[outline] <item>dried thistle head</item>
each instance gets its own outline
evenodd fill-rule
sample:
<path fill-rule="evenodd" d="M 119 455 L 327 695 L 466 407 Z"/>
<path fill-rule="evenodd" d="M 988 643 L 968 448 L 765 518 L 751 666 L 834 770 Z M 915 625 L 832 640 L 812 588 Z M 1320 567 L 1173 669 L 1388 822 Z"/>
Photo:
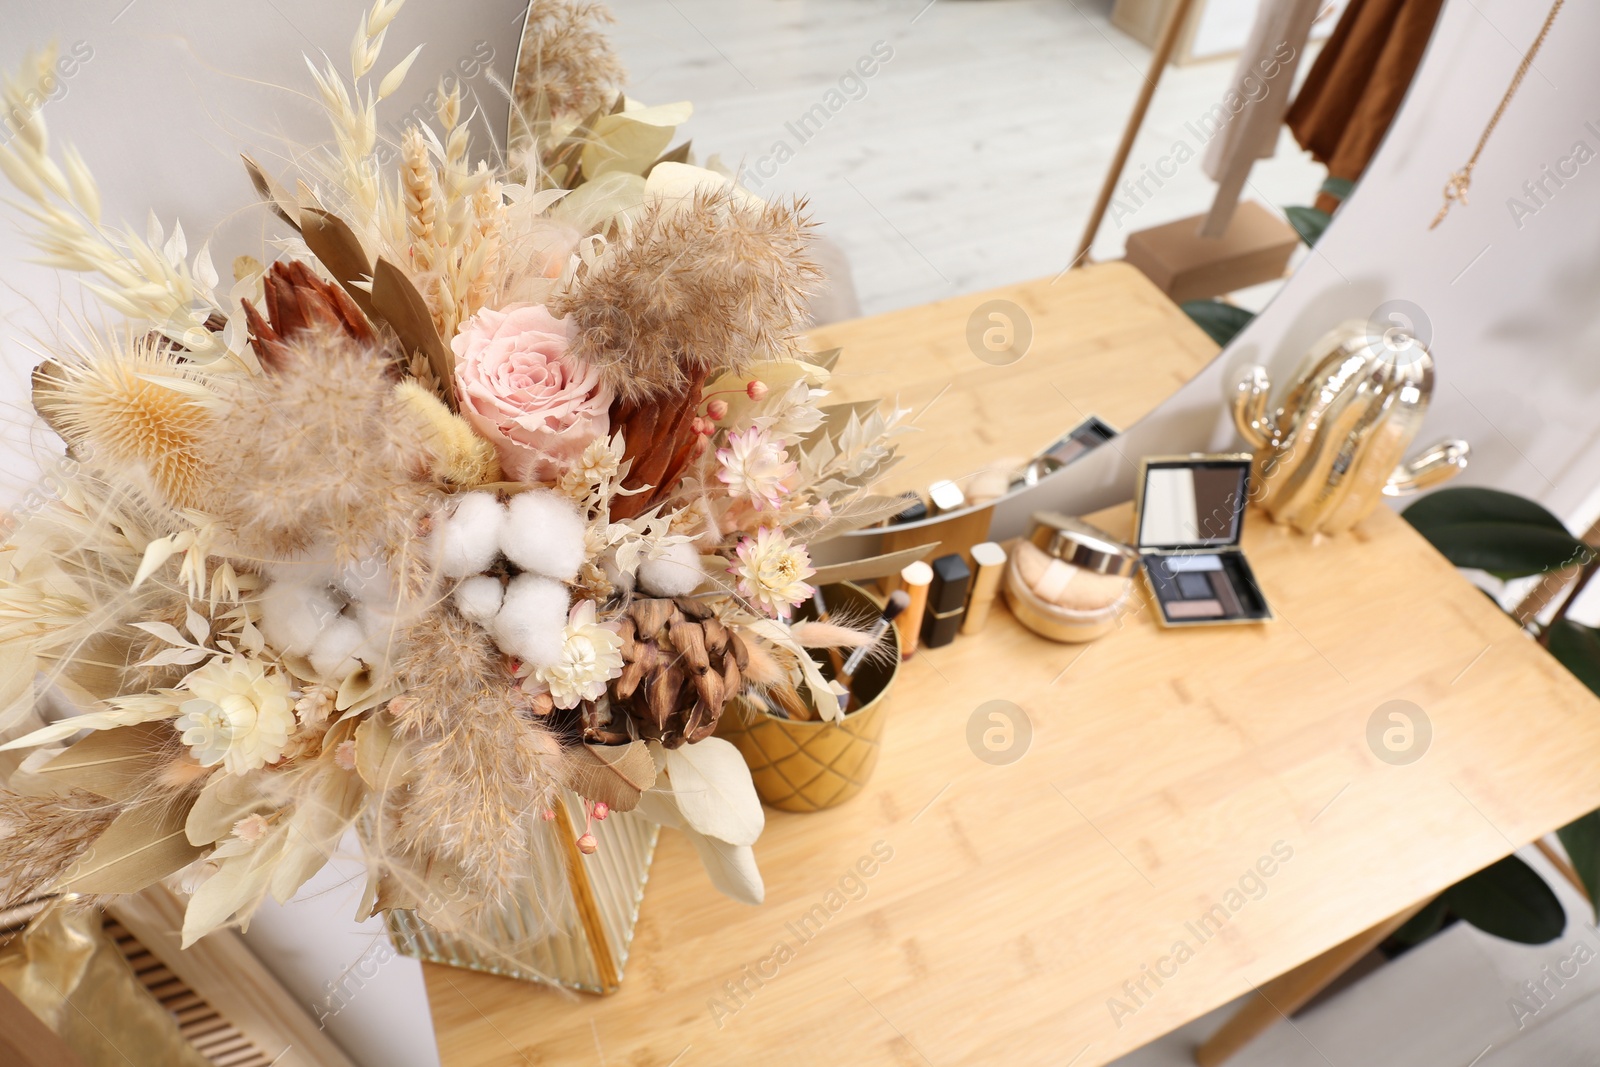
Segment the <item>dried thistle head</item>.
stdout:
<path fill-rule="evenodd" d="M 692 198 L 652 200 L 636 219 L 629 220 L 596 263 L 582 267 L 548 305 L 553 314 L 572 320 L 574 337 L 569 354 L 597 366 L 622 402 L 637 404 L 680 392 L 715 369 L 742 370 L 758 358 L 793 356 L 807 297 L 823 275 L 808 251 L 813 225 L 804 213 L 804 202 L 763 204 L 731 186 L 698 189 Z"/>
<path fill-rule="evenodd" d="M 609 105 L 625 81 L 625 72 L 602 28 L 616 20 L 603 4 L 562 0 L 532 0 L 527 15 L 515 81 L 516 97 L 513 104 L 529 116 L 537 112 L 541 95 L 547 103 L 551 116 L 573 115 L 586 116 L 598 108 Z"/>
<path fill-rule="evenodd" d="M 236 382 L 223 393 L 202 448 L 213 478 L 201 509 L 215 516 L 230 534 L 235 554 L 267 561 L 293 560 L 314 552 L 330 552 L 339 563 L 377 557 L 389 562 L 415 557 L 419 523 L 436 491 L 429 478 L 440 465 L 427 424 L 394 392 L 390 361 L 375 348 L 357 343 L 343 332 L 309 328 L 284 339 L 286 358 L 279 372 Z"/>
<path fill-rule="evenodd" d="M 207 481 L 204 443 L 215 422 L 211 377 L 183 360 L 166 339 L 152 335 L 92 338 L 89 344 L 63 359 L 42 364 L 34 371 L 34 398 L 41 415 L 72 447 L 92 457 L 95 465 L 151 491 L 155 499 L 177 507 L 201 507 Z"/>

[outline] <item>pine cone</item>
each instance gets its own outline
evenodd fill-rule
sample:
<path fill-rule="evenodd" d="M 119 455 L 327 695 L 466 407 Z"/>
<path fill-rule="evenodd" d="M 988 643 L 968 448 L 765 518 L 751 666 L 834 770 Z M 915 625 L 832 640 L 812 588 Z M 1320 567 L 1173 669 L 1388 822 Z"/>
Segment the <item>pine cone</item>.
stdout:
<path fill-rule="evenodd" d="M 243 305 L 253 347 L 262 364 L 269 369 L 280 369 L 289 357 L 286 342 L 299 332 L 320 327 L 344 333 L 359 343 L 370 344 L 375 340 L 374 331 L 362 312 L 340 286 L 323 280 L 301 261 L 279 261 L 272 265 L 264 280 L 264 301 L 267 311 L 265 319 L 247 299 Z"/>
<path fill-rule="evenodd" d="M 624 670 L 612 688 L 611 706 L 629 713 L 641 737 L 659 740 L 667 749 L 699 741 L 713 733 L 726 701 L 740 690 L 748 656 L 744 643 L 701 604 L 689 599 L 637 599 L 631 604 L 621 629 Z"/>

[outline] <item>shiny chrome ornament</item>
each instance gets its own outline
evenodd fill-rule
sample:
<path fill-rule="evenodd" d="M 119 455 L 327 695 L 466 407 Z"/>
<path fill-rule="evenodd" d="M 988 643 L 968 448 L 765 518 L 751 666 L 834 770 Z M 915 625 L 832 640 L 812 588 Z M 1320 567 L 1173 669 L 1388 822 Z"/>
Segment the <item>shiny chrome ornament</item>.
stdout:
<path fill-rule="evenodd" d="M 1254 450 L 1253 488 L 1259 504 L 1272 519 L 1307 533 L 1341 534 L 1371 512 L 1382 496 L 1403 496 L 1443 483 L 1465 467 L 1470 449 L 1466 441 L 1454 439 L 1437 442 L 1407 464 L 1401 461 L 1425 418 L 1433 386 L 1433 359 L 1424 342 L 1405 330 L 1381 327 L 1373 323 L 1351 322 L 1341 325 L 1311 349 L 1277 412 L 1268 415 L 1270 383 L 1264 367 L 1248 366 L 1237 386 L 1230 406 L 1238 429 Z"/>

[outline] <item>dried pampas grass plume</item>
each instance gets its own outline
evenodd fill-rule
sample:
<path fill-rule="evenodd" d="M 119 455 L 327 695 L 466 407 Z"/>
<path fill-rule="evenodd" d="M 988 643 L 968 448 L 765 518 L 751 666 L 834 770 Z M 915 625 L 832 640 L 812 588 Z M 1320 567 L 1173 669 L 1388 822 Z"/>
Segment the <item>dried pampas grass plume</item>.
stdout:
<path fill-rule="evenodd" d="M 714 369 L 744 370 L 756 358 L 793 356 L 807 298 L 823 274 L 808 252 L 813 226 L 804 213 L 804 202 L 764 204 L 731 186 L 698 190 L 690 200 L 660 199 L 649 203 L 639 217 L 626 225 L 595 264 L 581 267 L 568 286 L 549 301 L 551 312 L 572 322 L 574 336 L 569 355 L 597 366 L 621 402 L 636 405 L 689 389 Z"/>
<path fill-rule="evenodd" d="M 154 491 L 155 498 L 179 508 L 201 508 L 207 481 L 204 442 L 214 426 L 215 412 L 208 376 L 182 360 L 166 340 L 150 335 L 135 338 L 93 339 L 89 347 L 64 360 L 43 363 L 34 371 L 34 401 L 42 417 L 73 447 L 92 457 L 96 466 Z"/>
<path fill-rule="evenodd" d="M 25 796 L 0 788 L 0 909 L 15 906 L 43 892 L 79 857 L 118 815 L 121 807 L 85 791 L 74 790 L 65 795 Z"/>
<path fill-rule="evenodd" d="M 529 5 L 515 80 L 516 98 L 512 103 L 527 116 L 537 114 L 542 95 L 552 116 L 574 115 L 586 116 L 599 108 L 609 106 L 627 77 L 602 28 L 615 20 L 604 4 L 561 0 L 533 0 Z"/>
<path fill-rule="evenodd" d="M 235 553 L 259 560 L 288 560 L 329 548 L 340 563 L 376 557 L 392 562 L 405 558 L 420 536 L 418 525 L 437 489 L 423 479 L 441 464 L 424 420 L 396 396 L 391 379 L 392 363 L 380 352 L 327 329 L 309 329 L 285 338 L 285 361 L 279 372 L 238 382 L 225 393 L 203 447 L 215 477 L 207 508 L 230 534 Z"/>
<path fill-rule="evenodd" d="M 461 701 L 485 687 L 485 680 L 498 674 L 497 654 L 486 631 L 451 609 L 439 607 L 417 618 L 400 636 L 397 645 L 403 650 L 395 661 L 395 677 L 404 693 L 388 706 L 402 731 L 412 736 L 435 735 L 446 729 L 450 720 L 460 714 Z"/>
<path fill-rule="evenodd" d="M 559 742 L 541 725 L 524 716 L 524 698 L 507 683 L 459 694 L 441 733 L 419 742 L 414 749 L 416 771 L 395 809 L 390 834 L 394 846 L 404 853 L 441 858 L 459 868 L 487 904 L 503 904 L 530 869 L 531 819 L 551 805 L 560 767 Z"/>

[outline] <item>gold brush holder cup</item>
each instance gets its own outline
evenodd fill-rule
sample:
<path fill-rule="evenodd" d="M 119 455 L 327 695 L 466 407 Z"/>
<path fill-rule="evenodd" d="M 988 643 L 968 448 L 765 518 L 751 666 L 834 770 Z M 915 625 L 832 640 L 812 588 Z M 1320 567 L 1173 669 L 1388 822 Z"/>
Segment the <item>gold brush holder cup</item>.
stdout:
<path fill-rule="evenodd" d="M 897 629 L 890 625 L 882 638 L 892 658 L 879 651 L 859 668 L 853 682 L 860 706 L 839 722 L 785 720 L 740 700 L 720 718 L 716 733 L 735 745 L 747 760 L 759 799 L 775 809 L 791 812 L 814 812 L 837 806 L 859 793 L 877 766 L 889 692 L 900 663 Z M 840 583 L 822 588 L 831 617 L 862 618 L 881 614 L 883 603 L 853 583 Z M 825 675 L 832 676 L 832 664 L 825 654 L 818 661 Z"/>

